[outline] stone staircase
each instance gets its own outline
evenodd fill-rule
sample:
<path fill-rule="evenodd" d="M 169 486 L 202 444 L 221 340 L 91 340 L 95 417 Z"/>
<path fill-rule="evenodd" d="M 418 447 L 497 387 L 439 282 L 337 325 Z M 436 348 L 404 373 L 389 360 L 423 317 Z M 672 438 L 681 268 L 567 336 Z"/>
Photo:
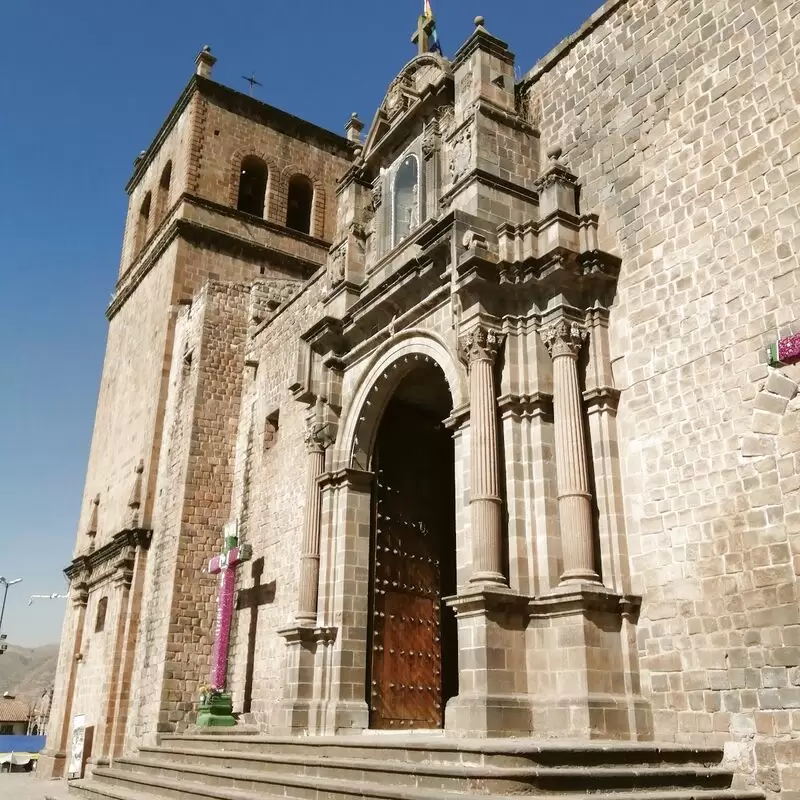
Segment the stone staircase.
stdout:
<path fill-rule="evenodd" d="M 599 800 L 764 800 L 763 791 L 733 788 L 733 772 L 720 766 L 722 751 L 653 743 L 541 741 L 531 739 L 465 740 L 432 735 L 373 735 L 330 737 L 279 738 L 264 736 L 165 735 L 159 747 L 143 747 L 136 758 L 119 758 L 109 767 L 96 769 L 92 779 L 72 782 L 69 795 L 87 800 L 152 800 L 159 797 L 180 800 L 252 800 L 281 797 L 305 800 L 457 800 L 478 794 L 482 800 L 504 800 L 513 795 L 535 795 L 572 800 L 592 795 Z"/>

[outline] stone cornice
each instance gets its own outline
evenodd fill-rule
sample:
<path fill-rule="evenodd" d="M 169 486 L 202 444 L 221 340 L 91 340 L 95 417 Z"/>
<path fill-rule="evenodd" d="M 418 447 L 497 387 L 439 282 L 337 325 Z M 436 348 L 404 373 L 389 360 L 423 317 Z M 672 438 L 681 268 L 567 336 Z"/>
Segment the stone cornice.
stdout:
<path fill-rule="evenodd" d="M 602 386 L 584 391 L 582 395 L 588 414 L 605 411 L 610 413 L 615 414 L 618 408 L 621 394 L 621 390 L 608 386 Z"/>
<path fill-rule="evenodd" d="M 507 43 L 489 33 L 484 27 L 480 25 L 455 54 L 452 63 L 453 70 L 457 69 L 477 50 L 482 50 L 509 64 L 514 64 L 514 55 L 509 51 Z"/>
<path fill-rule="evenodd" d="M 196 221 L 173 216 L 153 247 L 140 262 L 126 272 L 127 281 L 120 287 L 106 311 L 106 316 L 109 321 L 115 316 L 172 242 L 179 237 L 187 241 L 212 245 L 225 253 L 248 256 L 255 261 L 276 261 L 277 265 L 299 271 L 299 279 L 308 279 L 320 268 L 321 264 L 295 255 L 269 244 L 256 242 Z M 327 249 L 328 243 L 262 220 L 258 220 L 235 210 L 185 193 L 179 201 L 218 212 L 233 218 L 246 218 L 249 223 L 287 237 L 301 240 L 323 251 Z"/>
<path fill-rule="evenodd" d="M 139 528 L 123 530 L 114 535 L 110 541 L 91 553 L 78 556 L 64 569 L 64 573 L 70 581 L 82 574 L 89 575 L 103 565 L 111 561 L 121 554 L 126 547 L 140 548 L 145 550 L 149 548 L 153 530 Z"/>
<path fill-rule="evenodd" d="M 498 408 L 502 418 L 511 417 L 518 418 L 534 418 L 539 417 L 552 418 L 553 412 L 553 393 L 535 392 L 530 394 L 504 394 L 498 400 Z"/>
<path fill-rule="evenodd" d="M 374 476 L 374 472 L 349 468 L 344 468 L 336 471 L 323 473 L 318 480 L 319 485 L 321 489 L 347 487 L 359 492 L 364 493 L 371 492 Z"/>
<path fill-rule="evenodd" d="M 476 168 L 469 171 L 448 190 L 440 199 L 440 204 L 445 207 L 449 204 L 453 197 L 473 182 L 477 182 L 494 189 L 505 192 L 515 197 L 529 202 L 538 207 L 539 203 L 539 196 L 537 192 L 522 185 L 498 176 L 486 170 L 480 168 Z"/>
<path fill-rule="evenodd" d="M 510 112 L 492 103 L 483 97 L 477 104 L 477 110 L 485 116 L 489 118 L 502 123 L 519 131 L 532 135 L 536 135 L 538 131 L 536 127 L 516 114 Z"/>

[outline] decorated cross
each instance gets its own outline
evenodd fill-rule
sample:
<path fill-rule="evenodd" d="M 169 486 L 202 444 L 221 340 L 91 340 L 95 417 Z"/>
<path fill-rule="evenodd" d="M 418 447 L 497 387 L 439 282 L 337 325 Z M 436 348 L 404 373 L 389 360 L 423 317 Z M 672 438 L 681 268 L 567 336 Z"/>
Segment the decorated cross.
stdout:
<path fill-rule="evenodd" d="M 252 554 L 251 546 L 238 544 L 238 522 L 234 520 L 226 524 L 223 533 L 223 551 L 210 561 L 208 570 L 209 574 L 220 575 L 214 649 L 213 654 L 211 682 L 212 691 L 222 692 L 226 689 L 228 657 L 233 614 L 235 587 L 235 568 L 241 563 L 250 559 Z"/>
<path fill-rule="evenodd" d="M 779 340 L 773 344 L 769 345 L 767 349 L 768 358 L 771 365 L 776 366 L 783 364 L 789 364 L 800 360 L 800 332 L 793 335 Z"/>

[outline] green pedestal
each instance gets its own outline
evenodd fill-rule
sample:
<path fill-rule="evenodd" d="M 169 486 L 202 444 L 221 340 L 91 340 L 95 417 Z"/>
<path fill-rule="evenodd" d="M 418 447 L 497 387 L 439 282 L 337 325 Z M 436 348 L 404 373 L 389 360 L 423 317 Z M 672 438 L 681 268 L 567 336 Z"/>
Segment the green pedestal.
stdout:
<path fill-rule="evenodd" d="M 196 723 L 197 727 L 231 727 L 237 724 L 232 712 L 232 700 L 230 694 L 218 694 L 206 697 L 199 705 Z"/>

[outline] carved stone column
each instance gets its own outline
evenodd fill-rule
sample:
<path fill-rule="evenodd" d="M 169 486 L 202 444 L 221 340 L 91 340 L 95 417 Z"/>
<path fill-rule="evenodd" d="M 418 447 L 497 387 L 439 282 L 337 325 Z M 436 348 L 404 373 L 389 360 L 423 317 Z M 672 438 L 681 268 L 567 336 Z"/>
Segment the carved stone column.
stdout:
<path fill-rule="evenodd" d="M 501 517 L 501 500 L 499 483 L 497 406 L 494 373 L 494 363 L 504 338 L 502 334 L 479 325 L 459 339 L 459 355 L 469 372 L 470 408 L 470 506 L 473 570 L 470 582 L 505 585 L 506 580 L 502 572 Z"/>
<path fill-rule="evenodd" d="M 582 346 L 588 335 L 586 329 L 576 322 L 561 319 L 543 328 L 540 333 L 553 361 L 555 444 L 559 512 L 563 553 L 563 571 L 560 584 L 589 582 L 599 583 L 599 577 L 595 569 L 592 515 L 581 391 L 578 382 L 577 361 Z"/>
<path fill-rule="evenodd" d="M 307 490 L 300 572 L 299 599 L 296 619 L 297 625 L 316 626 L 318 597 L 320 553 L 320 516 L 321 496 L 318 481 L 325 468 L 325 444 L 321 434 L 323 425 L 316 420 L 310 424 L 305 439 L 308 456 Z"/>

